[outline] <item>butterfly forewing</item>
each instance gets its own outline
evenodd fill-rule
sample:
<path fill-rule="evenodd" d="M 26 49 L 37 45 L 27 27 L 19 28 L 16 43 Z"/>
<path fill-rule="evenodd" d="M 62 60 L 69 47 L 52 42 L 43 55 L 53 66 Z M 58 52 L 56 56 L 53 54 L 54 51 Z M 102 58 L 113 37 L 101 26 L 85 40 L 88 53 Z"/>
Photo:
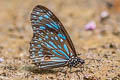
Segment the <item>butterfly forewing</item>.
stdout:
<path fill-rule="evenodd" d="M 46 8 L 42 6 L 38 5 L 39 6 L 36 6 L 33 10 L 31 14 L 31 20 L 33 31 L 33 35 L 30 45 L 30 55 L 33 61 L 33 63 L 34 63 L 40 67 L 41 68 L 51 68 L 56 67 L 65 66 L 67 62 L 71 56 L 76 56 L 76 54 L 75 49 L 71 40 L 68 34 L 62 24 L 58 19 L 51 11 Z"/>

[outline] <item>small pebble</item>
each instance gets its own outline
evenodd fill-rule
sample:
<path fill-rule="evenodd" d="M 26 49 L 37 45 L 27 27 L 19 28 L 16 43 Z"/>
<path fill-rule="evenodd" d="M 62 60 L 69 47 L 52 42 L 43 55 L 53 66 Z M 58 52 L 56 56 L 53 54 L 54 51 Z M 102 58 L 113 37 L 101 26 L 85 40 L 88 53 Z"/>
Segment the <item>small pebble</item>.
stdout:
<path fill-rule="evenodd" d="M 2 58 L 0 58 L 0 63 L 4 61 L 4 59 Z"/>
<path fill-rule="evenodd" d="M 102 22 L 107 19 L 108 19 L 110 15 L 108 11 L 104 11 L 102 12 L 101 12 L 100 16 L 101 22 Z"/>
<path fill-rule="evenodd" d="M 101 17 L 104 18 L 109 16 L 109 13 L 107 11 L 103 11 L 101 14 Z"/>

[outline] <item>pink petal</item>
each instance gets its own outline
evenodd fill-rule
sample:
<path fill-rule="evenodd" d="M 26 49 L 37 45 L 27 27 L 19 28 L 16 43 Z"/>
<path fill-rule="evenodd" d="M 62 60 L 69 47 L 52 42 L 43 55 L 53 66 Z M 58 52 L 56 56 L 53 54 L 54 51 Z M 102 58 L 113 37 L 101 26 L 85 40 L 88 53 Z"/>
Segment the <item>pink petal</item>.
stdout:
<path fill-rule="evenodd" d="M 94 30 L 96 27 L 96 23 L 94 21 L 90 21 L 89 23 L 85 25 L 85 29 L 88 30 Z"/>

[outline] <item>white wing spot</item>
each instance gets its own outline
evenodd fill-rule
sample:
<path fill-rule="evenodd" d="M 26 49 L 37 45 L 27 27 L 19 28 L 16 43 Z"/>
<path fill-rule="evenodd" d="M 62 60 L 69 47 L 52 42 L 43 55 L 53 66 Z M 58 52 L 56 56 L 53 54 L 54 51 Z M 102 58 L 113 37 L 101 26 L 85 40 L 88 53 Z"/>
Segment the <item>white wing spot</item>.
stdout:
<path fill-rule="evenodd" d="M 63 39 L 60 39 L 61 42 L 63 42 Z"/>

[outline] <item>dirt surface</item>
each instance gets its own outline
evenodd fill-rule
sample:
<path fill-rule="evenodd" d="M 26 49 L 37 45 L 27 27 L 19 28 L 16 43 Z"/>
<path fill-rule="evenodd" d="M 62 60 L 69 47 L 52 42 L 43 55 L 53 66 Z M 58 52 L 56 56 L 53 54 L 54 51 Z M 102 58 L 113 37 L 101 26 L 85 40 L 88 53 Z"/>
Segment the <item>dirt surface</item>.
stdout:
<path fill-rule="evenodd" d="M 120 80 L 120 1 L 118 0 L 0 0 L 0 54 L 0 58 L 4 60 L 0 60 L 0 80 Z M 61 21 L 64 25 L 72 40 L 76 49 L 78 56 L 85 60 L 85 65 L 84 63 L 83 67 L 73 68 L 71 73 L 69 69 L 70 68 L 65 67 L 48 70 L 43 70 L 37 69 L 32 63 L 31 65 L 31 61 L 29 58 L 29 43 L 32 37 L 33 32 L 32 29 L 30 21 L 30 14 L 34 6 L 39 5 L 43 5 L 49 8 Z M 85 25 L 91 21 L 95 21 L 96 25 L 96 29 L 90 31 L 86 30 L 85 29 Z M 109 17 L 104 20 L 101 21 L 100 15 L 102 11 L 107 11 L 110 15 Z"/>

